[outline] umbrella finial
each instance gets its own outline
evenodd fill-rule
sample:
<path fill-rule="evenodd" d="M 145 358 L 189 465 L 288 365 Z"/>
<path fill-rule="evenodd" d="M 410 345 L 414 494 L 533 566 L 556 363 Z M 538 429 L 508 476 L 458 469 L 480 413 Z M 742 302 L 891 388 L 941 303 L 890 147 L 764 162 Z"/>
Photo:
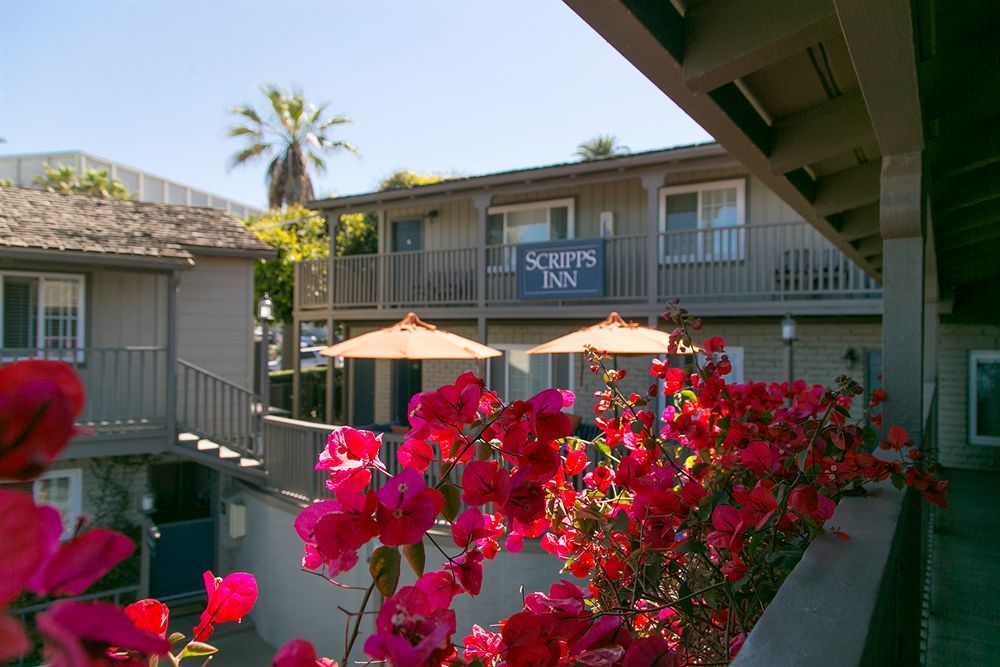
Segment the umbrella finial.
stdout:
<path fill-rule="evenodd" d="M 402 327 L 422 328 L 432 330 L 437 328 L 435 325 L 429 324 L 420 319 L 415 312 L 411 311 L 396 325 Z"/>

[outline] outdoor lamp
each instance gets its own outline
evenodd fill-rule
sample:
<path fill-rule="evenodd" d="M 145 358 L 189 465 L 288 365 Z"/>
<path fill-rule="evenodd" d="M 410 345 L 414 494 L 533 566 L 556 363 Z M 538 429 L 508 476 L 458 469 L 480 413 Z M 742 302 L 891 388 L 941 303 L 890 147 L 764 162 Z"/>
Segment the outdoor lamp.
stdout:
<path fill-rule="evenodd" d="M 796 322 L 790 315 L 786 315 L 781 322 L 781 331 L 782 339 L 787 342 L 794 341 L 796 332 Z"/>
<path fill-rule="evenodd" d="M 147 492 L 141 495 L 141 508 L 142 512 L 148 514 L 154 511 L 155 507 L 155 497 L 151 492 Z"/>
<path fill-rule="evenodd" d="M 852 347 L 847 349 L 842 359 L 844 362 L 847 369 L 850 370 L 854 368 L 855 363 L 857 363 L 860 357 L 858 352 Z"/>
<path fill-rule="evenodd" d="M 257 311 L 258 319 L 262 322 L 269 322 L 273 320 L 274 305 L 267 292 L 265 292 L 262 298 L 257 305 Z"/>

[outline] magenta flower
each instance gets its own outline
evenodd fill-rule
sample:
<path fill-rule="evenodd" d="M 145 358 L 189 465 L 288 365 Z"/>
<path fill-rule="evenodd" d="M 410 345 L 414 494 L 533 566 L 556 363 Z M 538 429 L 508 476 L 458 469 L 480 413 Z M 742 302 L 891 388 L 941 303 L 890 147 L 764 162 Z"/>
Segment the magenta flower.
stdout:
<path fill-rule="evenodd" d="M 398 454 L 398 459 L 401 465 L 414 470 L 420 473 L 424 472 L 430 465 L 434 458 L 434 453 L 432 447 L 426 442 L 422 440 L 412 438 L 406 440 L 399 449 Z"/>
<path fill-rule="evenodd" d="M 424 534 L 433 524 L 437 515 L 444 506 L 444 497 L 438 490 L 426 487 L 420 474 L 410 469 L 404 469 L 376 493 L 379 503 L 376 515 L 382 543 L 388 546 L 395 546 L 413 544 L 422 540 Z"/>
<path fill-rule="evenodd" d="M 0 613 L 0 663 L 11 662 L 25 655 L 31 649 L 32 645 L 22 626 L 14 617 Z"/>
<path fill-rule="evenodd" d="M 330 475 L 327 485 L 333 493 L 343 486 L 355 490 L 362 490 L 371 480 L 371 468 L 383 469 L 383 465 L 378 456 L 382 442 L 382 435 L 346 426 L 341 426 L 334 429 L 327 438 L 327 448 L 321 452 L 315 469 L 328 471 Z"/>
<path fill-rule="evenodd" d="M 117 564 L 131 555 L 135 549 L 134 543 L 121 533 L 106 528 L 93 528 L 75 537 L 61 546 L 58 550 L 35 574 L 28 582 L 27 587 L 39 596 L 73 596 L 80 595 L 95 582 L 106 574 Z"/>
<path fill-rule="evenodd" d="M 0 478 L 27 480 L 36 476 L 49 465 L 77 432 L 74 422 L 84 403 L 84 389 L 77 375 L 69 365 L 58 361 L 34 359 L 14 362 L 0 367 L 0 413 L 4 418 L 0 424 Z"/>
<path fill-rule="evenodd" d="M 154 599 L 143 599 L 124 607 L 124 612 L 133 622 L 137 628 L 158 636 L 165 639 L 169 618 L 169 609 L 165 604 Z"/>
<path fill-rule="evenodd" d="M 478 548 L 474 548 L 466 553 L 451 560 L 445 567 L 455 575 L 462 586 L 471 596 L 478 596 L 481 590 L 483 577 L 483 555 Z"/>
<path fill-rule="evenodd" d="M 363 650 L 376 660 L 389 660 L 393 667 L 420 667 L 439 664 L 455 652 L 450 639 L 456 628 L 455 614 L 453 610 L 434 606 L 427 594 L 413 585 L 402 588 L 385 601 L 376 619 L 376 632 L 367 639 Z"/>
<path fill-rule="evenodd" d="M 450 607 L 452 601 L 455 596 L 462 592 L 461 586 L 456 581 L 454 575 L 442 570 L 438 570 L 423 574 L 416 582 L 415 587 L 427 595 L 428 602 L 434 609 L 442 609 Z"/>
<path fill-rule="evenodd" d="M 720 504 L 713 511 L 711 519 L 714 530 L 706 536 L 706 542 L 716 548 L 724 548 L 734 552 L 739 552 L 743 546 L 742 534 L 744 527 L 740 510 L 730 505 Z"/>
<path fill-rule="evenodd" d="M 51 667 L 92 667 L 112 663 L 108 650 L 115 649 L 116 654 L 126 654 L 133 662 L 155 656 L 165 655 L 171 646 L 166 640 L 136 627 L 132 620 L 122 610 L 111 604 L 99 602 L 83 602 L 61 601 L 36 617 L 37 628 L 45 639 L 45 651 Z"/>
<path fill-rule="evenodd" d="M 193 629 L 193 641 L 204 641 L 214 632 L 214 624 L 229 622 L 239 622 L 252 608 L 256 602 L 258 591 L 256 582 L 253 576 L 247 573 L 232 573 L 223 578 L 215 577 L 211 571 L 206 571 L 203 576 L 208 596 L 208 602 L 200 618 L 201 623 Z"/>
<path fill-rule="evenodd" d="M 295 529 L 306 544 L 303 566 L 309 569 L 316 569 L 326 564 L 329 577 L 350 570 L 358 561 L 357 550 L 378 533 L 378 527 L 373 517 L 377 504 L 374 492 L 363 494 L 340 489 L 339 496 L 342 500 L 326 500 L 318 502 L 304 509 L 295 520 Z"/>
<path fill-rule="evenodd" d="M 472 461 L 466 465 L 462 474 L 461 483 L 463 491 L 462 500 L 469 505 L 482 505 L 492 502 L 501 505 L 507 502 L 511 489 L 511 479 L 508 471 L 494 461 Z"/>
<path fill-rule="evenodd" d="M 290 640 L 283 645 L 274 656 L 271 667 L 338 667 L 335 660 L 317 657 L 316 651 L 312 644 L 305 639 L 296 637 Z"/>
<path fill-rule="evenodd" d="M 59 513 L 54 508 L 36 505 L 30 495 L 20 492 L 0 490 L 0 543 L 0 562 L 3 572 L 0 578 L 0 607 L 4 606 L 20 594 L 28 581 L 58 548 L 62 527 Z"/>

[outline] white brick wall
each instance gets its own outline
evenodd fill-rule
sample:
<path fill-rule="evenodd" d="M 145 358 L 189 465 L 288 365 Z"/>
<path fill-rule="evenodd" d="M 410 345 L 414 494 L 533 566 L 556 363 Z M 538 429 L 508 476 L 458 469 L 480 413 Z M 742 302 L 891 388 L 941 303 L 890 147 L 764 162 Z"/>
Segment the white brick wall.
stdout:
<path fill-rule="evenodd" d="M 969 379 L 968 374 L 969 352 L 975 350 L 1000 350 L 1000 326 L 943 323 L 940 328 L 938 372 L 939 459 L 942 465 L 963 468 L 980 468 L 1000 470 L 1000 447 L 969 444 L 968 421 Z"/>

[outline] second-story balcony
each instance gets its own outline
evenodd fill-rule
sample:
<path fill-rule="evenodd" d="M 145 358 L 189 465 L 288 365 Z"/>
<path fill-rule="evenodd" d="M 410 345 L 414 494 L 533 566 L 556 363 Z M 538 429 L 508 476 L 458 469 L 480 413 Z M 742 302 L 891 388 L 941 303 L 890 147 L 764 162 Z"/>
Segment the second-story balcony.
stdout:
<path fill-rule="evenodd" d="M 876 299 L 882 295 L 880 285 L 805 222 L 745 225 L 707 230 L 661 232 L 652 241 L 649 235 L 612 236 L 604 239 L 603 296 L 561 300 L 578 304 L 640 304 L 649 302 L 651 288 L 656 304 L 678 297 L 683 303 L 776 302 L 807 300 L 831 300 Z M 517 263 L 518 245 L 486 246 L 481 257 L 476 247 L 347 256 L 296 264 L 296 311 L 338 310 L 403 309 L 418 307 L 442 307 L 496 309 L 551 305 L 560 299 L 536 299 L 529 301 L 519 297 Z M 656 261 L 655 271 L 650 271 L 650 263 Z"/>

